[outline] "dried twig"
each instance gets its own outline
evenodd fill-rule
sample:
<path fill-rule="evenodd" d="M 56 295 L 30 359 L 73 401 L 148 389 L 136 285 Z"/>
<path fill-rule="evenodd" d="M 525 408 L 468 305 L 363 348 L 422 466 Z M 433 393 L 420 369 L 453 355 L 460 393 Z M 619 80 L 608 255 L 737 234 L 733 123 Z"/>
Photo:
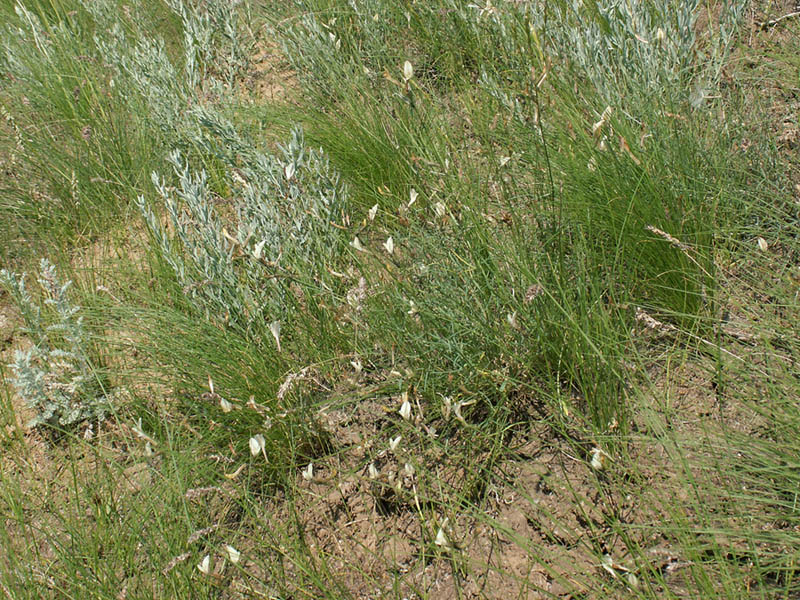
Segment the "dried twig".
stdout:
<path fill-rule="evenodd" d="M 786 14 L 782 16 L 772 20 L 766 21 L 759 23 L 759 27 L 761 30 L 765 30 L 776 25 L 781 22 L 788 19 L 800 16 L 800 10 L 794 12 Z"/>

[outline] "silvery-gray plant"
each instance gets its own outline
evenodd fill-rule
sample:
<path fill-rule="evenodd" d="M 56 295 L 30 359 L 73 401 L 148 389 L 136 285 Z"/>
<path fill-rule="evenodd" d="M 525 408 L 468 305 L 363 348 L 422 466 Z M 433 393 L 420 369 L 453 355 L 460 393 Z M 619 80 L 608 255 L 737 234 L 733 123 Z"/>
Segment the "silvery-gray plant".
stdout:
<path fill-rule="evenodd" d="M 208 77 L 208 70 L 213 69 L 219 75 L 224 75 L 224 82 L 228 87 L 232 87 L 236 76 L 245 71 L 249 62 L 250 44 L 246 42 L 237 23 L 238 15 L 242 0 L 230 0 L 206 2 L 189 7 L 183 0 L 166 0 L 166 4 L 181 18 L 184 31 L 184 45 L 185 67 L 188 84 L 192 87 L 200 86 Z"/>
<path fill-rule="evenodd" d="M 339 14 L 311 11 L 279 33 L 287 56 L 299 73 L 307 76 L 314 85 L 347 75 L 347 79 L 379 75 L 383 71 L 393 72 L 405 57 L 386 42 L 396 36 L 398 27 L 425 30 L 428 26 L 456 29 L 465 42 L 464 52 L 481 61 L 472 68 L 477 68 L 480 85 L 522 119 L 525 91 L 529 86 L 532 66 L 537 60 L 551 62 L 557 69 L 568 70 L 569 76 L 587 81 L 596 92 L 598 104 L 617 106 L 623 101 L 632 105 L 651 99 L 674 101 L 691 100 L 697 108 L 715 85 L 748 0 L 735 0 L 723 3 L 699 39 L 696 22 L 702 8 L 700 0 L 570 0 L 535 2 L 512 0 L 478 0 L 468 3 L 452 0 L 440 0 L 415 7 L 413 16 L 398 5 L 376 0 L 350 0 L 346 19 Z"/>
<path fill-rule="evenodd" d="M 72 281 L 60 282 L 55 266 L 46 259 L 41 259 L 38 281 L 42 294 L 42 303 L 35 301 L 26 287 L 26 274 L 19 275 L 3 269 L 0 273 L 0 282 L 7 290 L 17 305 L 26 324 L 26 332 L 30 337 L 32 344 L 28 349 L 15 351 L 15 360 L 10 366 L 14 373 L 13 384 L 28 406 L 38 411 L 28 426 L 52 425 L 68 427 L 87 420 L 102 420 L 109 411 L 109 401 L 98 381 L 88 351 L 88 337 L 79 308 L 70 301 L 68 293 Z"/>
<path fill-rule="evenodd" d="M 192 88 L 206 84 L 211 78 L 208 71 L 213 70 L 216 76 L 224 75 L 224 83 L 231 87 L 235 78 L 243 73 L 248 65 L 252 42 L 242 32 L 238 22 L 242 0 L 211 0 L 203 2 L 189 3 L 179 0 L 166 0 L 166 4 L 181 20 L 183 31 L 184 67 L 176 80 Z M 95 39 L 97 46 L 107 63 L 122 69 L 146 86 L 163 86 L 165 81 L 157 79 L 149 82 L 141 77 L 153 69 L 148 65 L 169 62 L 163 51 L 163 40 L 150 38 L 146 31 L 135 44 L 127 40 L 119 22 L 116 5 L 106 0 L 82 0 L 83 7 L 93 16 L 99 27 Z M 134 1 L 131 14 L 142 10 Z M 151 49 L 156 47 L 161 47 L 154 55 Z M 141 56 L 136 48 L 146 50 Z"/>
<path fill-rule="evenodd" d="M 588 79 L 606 105 L 617 105 L 622 97 L 634 101 L 668 95 L 676 99 L 689 90 L 715 85 L 747 2 L 739 0 L 724 3 L 714 22 L 709 24 L 706 43 L 702 45 L 698 42 L 696 23 L 700 9 L 700 0 L 658 0 L 646 2 L 639 0 L 568 0 L 548 3 L 487 2 L 488 9 L 475 4 L 475 19 L 486 23 L 503 42 L 505 56 L 523 59 L 528 55 L 529 32 L 519 30 L 521 25 L 538 34 L 546 53 L 580 77 Z M 515 110 L 515 100 L 493 74 L 493 65 L 485 65 L 481 77 L 482 84 L 510 109 Z M 512 77 L 515 72 L 525 79 L 529 73 L 521 63 L 518 67 L 500 69 L 504 77 Z M 703 61 L 696 60 L 701 51 L 707 53 Z M 695 67 L 704 64 L 701 71 Z"/>
<path fill-rule="evenodd" d="M 311 282 L 324 291 L 328 268 L 342 248 L 341 235 L 334 223 L 340 219 L 347 193 L 322 152 L 306 148 L 301 129 L 295 129 L 280 156 L 257 151 L 240 137 L 233 126 L 210 113 L 198 116 L 214 135 L 204 141 L 217 139 L 216 151 L 223 162 L 234 161 L 225 151 L 238 151 L 241 166 L 231 167 L 229 185 L 235 201 L 235 217 L 227 226 L 214 208 L 214 196 L 204 171 L 194 172 L 178 151 L 168 156 L 178 183 L 173 189 L 168 179 L 153 173 L 153 182 L 169 222 L 169 231 L 142 195 L 138 203 L 160 253 L 172 269 L 185 296 L 208 318 L 259 339 L 268 329 L 279 343 L 279 324 L 287 319 L 292 299 L 289 282 Z"/>
<path fill-rule="evenodd" d="M 109 10 L 109 2 L 84 0 L 82 4 L 98 24 L 94 38 L 95 45 L 104 62 L 113 69 L 115 87 L 132 94 L 139 94 L 145 101 L 150 121 L 181 147 L 191 144 L 188 138 L 197 135 L 197 125 L 187 106 L 205 104 L 204 97 L 223 97 L 231 91 L 237 78 L 245 72 L 249 63 L 248 57 L 251 52 L 252 39 L 243 34 L 238 24 L 239 1 L 217 0 L 189 5 L 181 0 L 170 0 L 166 3 L 182 21 L 184 65 L 178 65 L 169 58 L 163 39 L 142 33 L 132 39 L 121 26 L 115 11 Z"/>

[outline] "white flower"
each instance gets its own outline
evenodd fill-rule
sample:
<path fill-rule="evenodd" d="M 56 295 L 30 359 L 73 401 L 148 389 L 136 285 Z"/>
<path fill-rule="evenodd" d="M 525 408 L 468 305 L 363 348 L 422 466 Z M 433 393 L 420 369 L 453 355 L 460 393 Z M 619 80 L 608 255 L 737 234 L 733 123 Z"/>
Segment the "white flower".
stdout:
<path fill-rule="evenodd" d="M 412 409 L 411 408 L 411 404 L 407 398 L 403 402 L 399 411 L 400 416 L 406 421 L 410 420 L 411 416 Z"/>
<path fill-rule="evenodd" d="M 360 374 L 362 372 L 363 366 L 359 358 L 357 357 L 352 361 L 350 361 L 351 366 L 353 367 L 356 373 L 356 374 Z"/>
<path fill-rule="evenodd" d="M 475 8 L 479 10 L 479 17 L 484 17 L 485 15 L 489 15 L 496 14 L 498 11 L 492 4 L 491 0 L 487 0 L 485 6 L 481 7 L 470 3 L 469 7 Z"/>
<path fill-rule="evenodd" d="M 764 238 L 762 237 L 758 237 L 757 239 L 757 243 L 758 247 L 761 251 L 766 252 L 768 249 L 768 244 Z"/>
<path fill-rule="evenodd" d="M 368 472 L 370 479 L 377 479 L 379 475 L 379 473 L 374 463 L 370 463 L 369 467 L 368 468 Z"/>
<path fill-rule="evenodd" d="M 267 239 L 265 239 L 255 245 L 253 255 L 256 260 L 259 260 L 261 257 L 263 248 L 266 243 Z"/>
<path fill-rule="evenodd" d="M 394 245 L 393 238 L 390 236 L 385 242 L 383 245 L 385 249 L 389 255 L 392 255 L 394 250 Z"/>
<path fill-rule="evenodd" d="M 225 399 L 221 397 L 220 398 L 220 406 L 222 410 L 224 413 L 228 413 L 232 411 L 233 407 L 233 406 L 230 402 Z"/>
<path fill-rule="evenodd" d="M 601 560 L 600 566 L 616 579 L 619 575 L 619 572 L 625 573 L 625 576 L 630 586 L 634 589 L 638 584 L 638 578 L 630 572 L 629 568 L 622 564 L 617 562 L 610 554 L 604 554 Z"/>
<path fill-rule="evenodd" d="M 614 577 L 618 576 L 614 568 L 614 562 L 612 557 L 608 554 L 604 554 L 601 560 L 600 566 Z"/>
<path fill-rule="evenodd" d="M 403 67 L 403 77 L 405 82 L 410 81 L 414 76 L 414 71 L 413 66 L 410 61 L 405 61 Z"/>
<path fill-rule="evenodd" d="M 197 566 L 197 567 L 203 574 L 208 575 L 210 572 L 211 566 L 210 555 L 206 554 L 201 561 Z"/>
<path fill-rule="evenodd" d="M 593 124 L 592 129 L 593 137 L 598 138 L 601 134 L 605 126 L 608 122 L 613 112 L 613 108 L 611 106 L 607 106 L 604 110 L 601 116 L 600 120 Z"/>
<path fill-rule="evenodd" d="M 135 425 L 131 427 L 132 431 L 137 434 L 137 436 L 143 439 L 149 439 L 148 435 L 144 433 L 142 423 L 142 418 L 140 417 L 137 421 Z"/>
<path fill-rule="evenodd" d="M 252 457 L 257 455 L 265 450 L 265 437 L 261 434 L 257 434 L 249 439 L 249 446 Z"/>
<path fill-rule="evenodd" d="M 608 454 L 598 447 L 594 447 L 591 452 L 591 459 L 590 463 L 591 467 L 598 471 L 604 469 L 606 465 L 608 457 Z"/>
<path fill-rule="evenodd" d="M 380 205 L 376 204 L 368 211 L 368 217 L 370 221 L 374 221 L 375 218 L 378 210 L 379 206 Z"/>
<path fill-rule="evenodd" d="M 407 206 L 407 208 L 409 208 L 416 202 L 418 195 L 417 191 L 413 188 L 411 188 L 410 191 L 410 200 Z"/>
<path fill-rule="evenodd" d="M 461 402 L 457 402 L 453 407 L 453 411 L 456 418 L 459 421 L 463 424 L 467 423 L 462 415 L 461 410 L 463 403 Z"/>
<path fill-rule="evenodd" d="M 450 544 L 444 531 L 449 519 L 445 518 L 442 524 L 437 533 L 435 540 L 435 544 L 445 550 L 450 550 Z"/>
<path fill-rule="evenodd" d="M 472 405 L 476 403 L 475 399 L 467 401 L 461 401 L 457 403 L 453 406 L 453 412 L 457 420 L 466 426 L 466 422 L 462 414 L 462 409 L 463 407 Z"/>
<path fill-rule="evenodd" d="M 141 416 L 137 421 L 135 425 L 131 427 L 132 430 L 137 436 L 153 446 L 157 445 L 157 442 L 151 437 L 144 432 L 142 424 Z"/>
<path fill-rule="evenodd" d="M 411 316 L 413 316 L 417 314 L 417 310 L 415 304 L 413 300 L 409 300 L 410 309 L 406 312 Z"/>
<path fill-rule="evenodd" d="M 436 215 L 441 218 L 445 216 L 446 214 L 446 207 L 444 203 L 440 201 L 438 201 L 438 202 L 434 204 L 433 208 Z"/>
<path fill-rule="evenodd" d="M 280 321 L 275 321 L 269 324 L 269 329 L 274 338 L 276 342 L 278 351 L 281 352 L 280 335 L 281 326 Z"/>
<path fill-rule="evenodd" d="M 390 440 L 389 447 L 390 451 L 395 452 L 397 449 L 402 439 L 402 436 L 398 436 L 393 439 Z"/>
<path fill-rule="evenodd" d="M 306 468 L 302 471 L 302 476 L 305 480 L 310 481 L 313 479 L 314 475 L 313 462 L 310 462 Z"/>
<path fill-rule="evenodd" d="M 507 321 L 511 327 L 515 329 L 518 328 L 517 315 L 516 311 L 507 314 Z"/>
<path fill-rule="evenodd" d="M 452 400 L 450 396 L 443 396 L 442 414 L 444 419 L 448 420 L 450 416 L 452 408 Z"/>
<path fill-rule="evenodd" d="M 449 545 L 445 534 L 442 528 L 439 528 L 435 541 L 435 544 L 442 547 L 446 547 Z"/>
<path fill-rule="evenodd" d="M 365 251 L 365 249 L 361 243 L 358 237 L 357 236 L 350 242 L 350 246 L 351 246 L 358 251 L 361 252 Z"/>
<path fill-rule="evenodd" d="M 230 545 L 226 545 L 225 548 L 229 559 L 231 563 L 236 564 L 239 562 L 241 554 L 237 549 Z"/>

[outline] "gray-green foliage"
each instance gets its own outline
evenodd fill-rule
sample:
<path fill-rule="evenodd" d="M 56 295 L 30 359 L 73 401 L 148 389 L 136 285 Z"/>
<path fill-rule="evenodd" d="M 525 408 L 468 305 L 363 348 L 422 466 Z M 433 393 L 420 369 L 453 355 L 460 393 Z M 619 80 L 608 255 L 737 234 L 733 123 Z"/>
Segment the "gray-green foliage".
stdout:
<path fill-rule="evenodd" d="M 340 251 L 340 235 L 333 223 L 339 218 L 347 194 L 322 153 L 305 147 L 301 130 L 296 129 L 280 157 L 257 151 L 240 138 L 233 126 L 206 115 L 206 123 L 224 142 L 223 147 L 241 150 L 245 164 L 231 172 L 230 185 L 235 202 L 236 222 L 228 232 L 214 208 L 214 195 L 209 186 L 205 170 L 195 174 L 177 151 L 168 157 L 178 179 L 178 188 L 171 188 L 166 179 L 154 173 L 153 182 L 166 210 L 173 234 L 168 233 L 143 197 L 139 197 L 139 206 L 165 260 L 171 266 L 184 293 L 208 318 L 218 319 L 221 315 L 227 324 L 249 334 L 268 322 L 283 321 L 287 315 L 289 289 L 287 280 L 323 280 L 325 268 Z"/>
<path fill-rule="evenodd" d="M 213 77 L 223 76 L 225 84 L 231 87 L 236 77 L 247 68 L 249 60 L 250 44 L 245 40 L 237 21 L 239 8 L 243 0 L 235 0 L 206 2 L 194 7 L 189 6 L 181 0 L 167 0 L 167 4 L 181 19 L 184 31 L 185 70 L 188 84 L 193 87 L 206 83 Z"/>
<path fill-rule="evenodd" d="M 89 419 L 103 419 L 108 412 L 109 402 L 98 382 L 88 351 L 88 337 L 79 308 L 70 301 L 68 293 L 71 281 L 61 282 L 54 266 L 46 259 L 41 259 L 39 282 L 42 294 L 42 306 L 33 299 L 25 285 L 25 274 L 20 275 L 4 270 L 0 271 L 0 282 L 8 290 L 21 312 L 33 345 L 26 350 L 16 350 L 14 363 L 10 365 L 15 374 L 13 382 L 18 392 L 28 405 L 39 412 L 30 422 L 30 426 L 49 425 L 70 426 Z"/>
<path fill-rule="evenodd" d="M 120 25 L 108 2 L 83 2 L 85 9 L 90 12 L 98 25 L 94 38 L 95 45 L 102 58 L 115 72 L 115 86 L 143 97 L 151 123 L 180 144 L 188 143 L 187 139 L 196 135 L 197 125 L 188 108 L 202 102 L 201 95 L 216 97 L 224 96 L 234 87 L 235 81 L 246 70 L 252 41 L 243 34 L 238 24 L 238 9 L 240 2 L 210 2 L 189 6 L 181 0 L 170 0 L 167 4 L 180 19 L 183 27 L 183 64 L 178 64 L 170 58 L 164 39 L 139 32 L 133 36 Z"/>
<path fill-rule="evenodd" d="M 544 4 L 503 2 L 491 10 L 479 10 L 477 17 L 498 41 L 506 64 L 499 67 L 495 62 L 481 65 L 481 83 L 507 105 L 514 105 L 502 80 L 513 81 L 523 89 L 530 74 L 527 66 L 534 50 L 555 59 L 576 78 L 588 82 L 603 102 L 619 105 L 621 97 L 632 103 L 649 99 L 684 100 L 688 89 L 696 96 L 715 84 L 746 2 L 742 0 L 724 3 L 716 18 L 716 28 L 709 26 L 709 39 L 700 42 L 695 25 L 700 9 L 700 0 L 640 2 L 632 3 L 627 0 L 572 0 Z M 705 61 L 696 60 L 701 52 L 708 54 Z"/>
<path fill-rule="evenodd" d="M 245 16 L 248 6 L 242 2 L 174 0 L 167 3 L 132 0 L 56 0 L 52 2 L 17 0 L 0 9 L 0 100 L 4 107 L 15 107 L 12 124 L 19 131 L 16 174 L 29 169 L 28 176 L 3 178 L 0 200 L 1 228 L 21 239 L 33 240 L 40 232 L 74 242 L 75 232 L 106 234 L 126 205 L 144 188 L 150 171 L 161 168 L 167 149 L 178 148 L 189 154 L 203 133 L 191 108 L 205 105 L 221 112 L 239 99 L 234 90 L 244 76 L 253 42 Z M 2 249 L 3 255 L 14 253 L 23 244 L 6 244 Z"/>
<path fill-rule="evenodd" d="M 717 31 L 710 27 L 709 61 L 702 61 L 703 71 L 692 72 L 699 49 L 695 24 L 700 10 L 700 0 L 640 2 L 633 3 L 628 0 L 574 0 L 560 4 L 553 21 L 558 24 L 548 30 L 555 47 L 561 49 L 567 59 L 586 76 L 607 103 L 619 102 L 620 95 L 634 93 L 638 96 L 651 96 L 679 90 L 682 83 L 688 83 L 695 77 L 712 82 L 732 40 L 732 35 L 746 5 L 744 0 L 725 2 L 717 17 Z"/>
<path fill-rule="evenodd" d="M 520 2 L 512 0 L 466 2 L 446 0 L 409 6 L 375 0 L 351 0 L 346 8 L 325 0 L 306 0 L 300 3 L 308 10 L 295 24 L 279 32 L 288 56 L 298 72 L 320 88 L 342 76 L 360 77 L 385 71 L 392 74 L 404 59 L 409 59 L 440 81 L 457 80 L 462 73 L 471 71 L 480 77 L 483 85 L 498 94 L 512 94 L 514 89 L 527 87 L 533 65 L 540 76 L 545 56 L 580 80 L 588 82 L 606 104 L 618 103 L 622 95 L 632 102 L 666 93 L 683 94 L 695 87 L 695 96 L 715 84 L 747 1 L 725 2 L 707 29 L 707 38 L 699 41 L 695 24 L 702 6 L 699 0 L 632 2 L 628 0 L 569 0 L 542 2 Z M 701 53 L 705 60 L 696 60 Z"/>
<path fill-rule="evenodd" d="M 48 69 L 58 75 L 60 54 L 76 45 L 78 39 L 83 46 L 80 51 L 90 52 L 93 56 L 80 56 L 82 62 L 98 59 L 111 70 L 112 76 L 109 85 L 126 98 L 144 97 L 151 120 L 168 133 L 174 133 L 182 119 L 182 112 L 187 108 L 196 92 L 209 93 L 231 88 L 247 68 L 252 39 L 243 33 L 239 24 L 240 1 L 227 2 L 220 0 L 189 5 L 181 0 L 169 0 L 168 6 L 181 20 L 183 28 L 183 65 L 170 59 L 163 39 L 149 31 L 141 16 L 142 8 L 138 1 L 125 6 L 125 12 L 134 25 L 119 17 L 120 7 L 112 0 L 79 0 L 89 19 L 75 19 L 45 26 L 37 15 L 19 2 L 15 5 L 17 22 L 3 27 L 3 52 L 0 63 L 13 77 L 41 87 L 48 84 L 39 80 L 39 74 Z"/>

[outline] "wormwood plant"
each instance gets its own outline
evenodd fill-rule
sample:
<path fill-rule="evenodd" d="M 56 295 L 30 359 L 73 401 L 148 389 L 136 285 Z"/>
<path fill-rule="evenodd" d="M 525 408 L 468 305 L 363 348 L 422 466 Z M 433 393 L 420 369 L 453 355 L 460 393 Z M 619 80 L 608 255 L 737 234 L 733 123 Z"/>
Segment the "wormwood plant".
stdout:
<path fill-rule="evenodd" d="M 169 158 L 178 179 L 178 188 L 171 188 L 165 179 L 153 173 L 153 182 L 166 210 L 173 234 L 169 233 L 143 196 L 139 196 L 139 206 L 164 260 L 170 265 L 185 296 L 210 320 L 219 320 L 250 337 L 260 338 L 266 323 L 279 344 L 279 328 L 296 299 L 291 285 L 311 284 L 321 290 L 331 290 L 325 284 L 327 269 L 341 251 L 340 233 L 334 224 L 340 218 L 347 194 L 323 153 L 305 147 L 301 129 L 295 129 L 281 157 L 255 151 L 238 136 L 234 127 L 206 117 L 206 125 L 213 128 L 226 144 L 239 150 L 246 163 L 231 174 L 230 183 L 234 195 L 236 219 L 229 232 L 214 207 L 214 196 L 204 171 L 194 174 L 179 152 L 173 152 Z"/>
<path fill-rule="evenodd" d="M 40 264 L 40 275 L 37 280 L 41 288 L 44 308 L 32 298 L 26 287 L 25 274 L 19 275 L 3 269 L 0 273 L 0 282 L 9 292 L 20 310 L 33 344 L 28 350 L 16 350 L 14 363 L 10 365 L 15 374 L 13 382 L 18 392 L 29 406 L 39 412 L 30 422 L 29 426 L 51 425 L 70 426 L 89 419 L 103 419 L 108 412 L 109 402 L 98 381 L 88 354 L 87 333 L 84 327 L 79 307 L 71 303 L 67 293 L 72 281 L 61 282 L 53 264 L 43 258 Z"/>

